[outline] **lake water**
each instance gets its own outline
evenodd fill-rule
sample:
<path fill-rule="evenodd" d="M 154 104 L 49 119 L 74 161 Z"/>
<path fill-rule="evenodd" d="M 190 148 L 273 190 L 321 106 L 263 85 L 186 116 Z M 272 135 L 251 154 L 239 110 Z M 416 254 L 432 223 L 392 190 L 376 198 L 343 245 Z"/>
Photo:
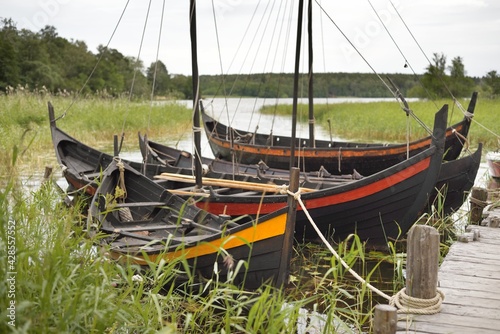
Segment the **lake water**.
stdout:
<path fill-rule="evenodd" d="M 272 106 L 277 104 L 288 105 L 292 108 L 293 98 L 284 98 L 280 99 L 270 98 L 214 98 L 203 100 L 203 106 L 208 114 L 226 125 L 231 125 L 235 128 L 247 131 L 255 131 L 257 128 L 260 133 L 272 133 L 276 135 L 291 136 L 291 132 L 292 122 L 291 117 L 267 115 L 259 113 L 259 109 L 264 106 Z M 314 104 L 362 103 L 392 101 L 397 102 L 392 98 L 314 98 Z M 164 143 L 184 150 L 193 151 L 191 134 L 187 133 L 179 141 Z M 298 119 L 296 131 L 297 138 L 309 138 L 309 132 L 308 119 Z M 328 129 L 316 126 L 315 131 L 315 136 L 318 139 L 329 140 L 342 140 L 342 138 L 331 136 Z M 214 157 L 206 139 L 206 135 L 202 132 L 201 148 L 203 156 Z M 175 102 L 190 108 L 193 106 L 192 100 L 183 100 Z M 307 108 L 308 101 L 306 98 L 302 98 L 297 101 L 303 108 Z"/>

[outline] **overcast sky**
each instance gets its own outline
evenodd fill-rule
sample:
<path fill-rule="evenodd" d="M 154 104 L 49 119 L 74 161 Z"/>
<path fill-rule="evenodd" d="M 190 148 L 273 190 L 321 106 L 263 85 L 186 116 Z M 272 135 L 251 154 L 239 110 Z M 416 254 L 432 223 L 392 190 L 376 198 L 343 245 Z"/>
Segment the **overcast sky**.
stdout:
<path fill-rule="evenodd" d="M 356 72 L 401 73 L 423 73 L 435 53 L 444 53 L 450 65 L 452 59 L 458 56 L 462 57 L 467 75 L 482 76 L 493 70 L 500 72 L 500 0 L 391 0 L 371 0 L 371 3 L 391 34 L 391 38 L 367 0 L 313 0 L 314 72 Z M 59 35 L 68 39 L 84 41 L 95 54 L 97 46 L 107 44 L 126 5 L 123 17 L 109 46 L 128 56 L 139 57 L 147 66 L 158 57 L 171 73 L 191 74 L 189 31 L 188 0 L 166 0 L 161 30 L 162 1 L 152 0 L 142 50 L 140 46 L 149 1 L 138 0 L 119 0 L 0 0 L 0 17 L 13 19 L 19 29 L 38 31 L 46 25 L 54 26 Z M 293 72 L 297 1 L 243 0 L 198 0 L 198 59 L 200 74 L 264 72 Z M 350 44 L 351 42 L 361 54 L 361 58 Z M 410 66 L 404 67 L 405 59 Z"/>

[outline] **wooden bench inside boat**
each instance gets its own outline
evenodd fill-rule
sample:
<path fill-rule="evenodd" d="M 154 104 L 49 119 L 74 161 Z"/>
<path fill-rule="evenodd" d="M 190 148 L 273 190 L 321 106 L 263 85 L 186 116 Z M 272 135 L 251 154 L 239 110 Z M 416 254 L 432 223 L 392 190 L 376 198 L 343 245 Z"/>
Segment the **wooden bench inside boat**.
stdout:
<path fill-rule="evenodd" d="M 116 208 L 132 207 L 151 206 L 155 206 L 153 207 L 160 206 L 164 206 L 167 204 L 164 202 L 129 202 L 131 203 L 126 202 L 124 203 L 118 203 L 113 207 Z"/>

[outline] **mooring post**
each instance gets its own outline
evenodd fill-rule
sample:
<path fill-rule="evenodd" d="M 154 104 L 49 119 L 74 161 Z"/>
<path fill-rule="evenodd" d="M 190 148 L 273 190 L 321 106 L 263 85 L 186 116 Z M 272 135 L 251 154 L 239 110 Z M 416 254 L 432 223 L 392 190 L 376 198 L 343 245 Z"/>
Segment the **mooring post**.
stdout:
<path fill-rule="evenodd" d="M 482 220 L 482 216 L 483 210 L 487 203 L 488 193 L 486 189 L 479 187 L 473 187 L 471 191 L 471 195 L 470 202 L 471 206 L 470 213 L 470 224 L 480 224 Z"/>
<path fill-rule="evenodd" d="M 43 176 L 44 181 L 50 180 L 48 179 L 50 178 L 52 174 L 53 168 L 52 166 L 45 166 L 44 177 Z"/>
<path fill-rule="evenodd" d="M 438 231 L 434 227 L 423 225 L 414 225 L 408 233 L 407 252 L 407 270 L 406 293 L 408 296 L 421 299 L 431 299 L 435 297 L 437 293 L 438 274 L 439 262 L 439 249 L 440 239 Z"/>
<path fill-rule="evenodd" d="M 396 333 L 397 327 L 397 311 L 396 307 L 390 305 L 384 304 L 380 304 L 375 306 L 375 311 L 373 324 L 374 334 L 392 334 Z"/>
<path fill-rule="evenodd" d="M 284 243 L 281 256 L 280 265 L 281 268 L 280 273 L 276 279 L 276 286 L 282 286 L 288 284 L 290 272 L 290 266 L 292 255 L 293 242 L 295 227 L 297 205 L 297 201 L 293 195 L 289 194 L 287 202 L 288 208 L 286 227 L 284 238 Z M 297 192 L 299 188 L 300 169 L 296 167 L 292 167 L 290 170 L 290 180 L 289 191 L 293 194 Z"/>

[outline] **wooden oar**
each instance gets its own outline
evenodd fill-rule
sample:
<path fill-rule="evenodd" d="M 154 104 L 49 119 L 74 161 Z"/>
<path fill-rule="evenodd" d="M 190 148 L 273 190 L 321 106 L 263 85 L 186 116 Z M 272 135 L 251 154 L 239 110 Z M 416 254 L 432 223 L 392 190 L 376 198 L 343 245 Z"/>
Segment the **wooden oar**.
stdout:
<path fill-rule="evenodd" d="M 217 186 L 231 188 L 236 188 L 246 190 L 256 191 L 263 192 L 279 192 L 283 188 L 275 184 L 269 184 L 253 182 L 242 181 L 222 179 L 211 178 L 203 177 L 203 184 L 211 186 Z M 154 177 L 154 178 L 180 182 L 195 183 L 195 177 L 188 175 L 184 175 L 172 173 L 162 173 L 162 174 Z M 316 190 L 309 188 L 298 188 L 303 192 L 311 192 Z"/>

